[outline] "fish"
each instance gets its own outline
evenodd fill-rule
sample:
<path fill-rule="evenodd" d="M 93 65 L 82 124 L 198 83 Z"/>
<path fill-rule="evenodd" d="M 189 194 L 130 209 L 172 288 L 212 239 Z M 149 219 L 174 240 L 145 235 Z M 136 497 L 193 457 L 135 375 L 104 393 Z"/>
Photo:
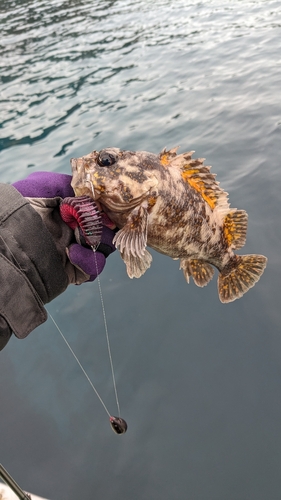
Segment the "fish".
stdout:
<path fill-rule="evenodd" d="M 205 158 L 192 159 L 193 151 L 177 154 L 178 146 L 169 150 L 165 148 L 158 154 L 142 151 L 128 151 L 110 147 L 71 159 L 72 175 L 72 186 L 76 196 L 87 195 L 96 201 L 100 208 L 118 228 L 114 238 L 114 243 L 126 265 L 129 278 L 140 278 L 151 265 L 152 257 L 147 246 L 180 262 L 180 267 L 188 284 L 191 276 L 196 286 L 203 287 L 208 284 L 214 275 L 214 268 L 218 269 L 218 290 L 219 298 L 222 303 L 229 303 L 243 296 L 261 278 L 267 263 L 267 258 L 261 254 L 239 255 L 234 252 L 245 246 L 248 220 L 247 211 L 229 207 L 228 195 L 216 180 L 216 175 L 210 172 L 211 167 L 204 165 Z"/>

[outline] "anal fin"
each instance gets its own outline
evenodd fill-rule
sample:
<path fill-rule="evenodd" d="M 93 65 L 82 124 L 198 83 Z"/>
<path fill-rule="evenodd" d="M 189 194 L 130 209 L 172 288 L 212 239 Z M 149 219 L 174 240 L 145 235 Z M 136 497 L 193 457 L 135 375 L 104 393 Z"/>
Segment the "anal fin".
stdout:
<path fill-rule="evenodd" d="M 197 286 L 202 287 L 206 286 L 212 278 L 214 274 L 214 270 L 212 266 L 205 261 L 198 259 L 191 259 L 185 258 L 187 259 L 181 259 L 180 264 L 180 269 L 182 269 L 185 277 L 189 284 L 189 277 L 192 276 L 194 282 Z"/>
<path fill-rule="evenodd" d="M 245 210 L 236 210 L 228 213 L 225 217 L 224 221 L 223 230 L 224 236 L 229 246 L 235 249 L 240 249 L 245 245 L 246 239 L 247 226 L 248 216 Z"/>

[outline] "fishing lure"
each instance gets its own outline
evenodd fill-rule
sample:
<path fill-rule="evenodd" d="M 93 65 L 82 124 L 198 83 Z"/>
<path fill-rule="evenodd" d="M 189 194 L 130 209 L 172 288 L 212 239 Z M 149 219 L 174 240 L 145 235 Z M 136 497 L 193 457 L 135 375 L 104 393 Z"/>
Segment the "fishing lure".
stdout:
<path fill-rule="evenodd" d="M 73 229 L 80 228 L 87 244 L 92 247 L 97 248 L 97 247 L 101 240 L 102 228 L 101 215 L 95 202 L 88 196 L 82 196 L 78 197 L 66 197 L 62 202 L 60 206 L 60 213 L 62 218 L 67 225 Z"/>

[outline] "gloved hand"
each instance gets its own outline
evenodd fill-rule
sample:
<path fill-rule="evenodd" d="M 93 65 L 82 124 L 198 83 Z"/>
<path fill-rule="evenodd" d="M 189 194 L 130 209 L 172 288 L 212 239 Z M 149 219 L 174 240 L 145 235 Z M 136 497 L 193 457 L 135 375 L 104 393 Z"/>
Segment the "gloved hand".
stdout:
<path fill-rule="evenodd" d="M 34 172 L 24 179 L 16 182 L 12 185 L 25 197 L 30 198 L 49 199 L 72 197 L 74 196 L 74 192 L 71 186 L 71 181 L 72 177 L 69 175 L 50 172 Z M 106 257 L 116 249 L 112 242 L 115 232 L 104 224 L 102 232 L 101 242 L 95 254 L 90 247 L 85 247 L 72 241 L 66 250 L 67 255 L 71 263 L 77 268 L 81 270 L 89 276 L 88 281 L 93 281 L 102 271 L 106 261 Z M 62 219 L 60 223 L 64 224 Z M 41 216 L 40 210 L 38 210 Z M 74 241 L 74 233 L 73 240 Z"/>

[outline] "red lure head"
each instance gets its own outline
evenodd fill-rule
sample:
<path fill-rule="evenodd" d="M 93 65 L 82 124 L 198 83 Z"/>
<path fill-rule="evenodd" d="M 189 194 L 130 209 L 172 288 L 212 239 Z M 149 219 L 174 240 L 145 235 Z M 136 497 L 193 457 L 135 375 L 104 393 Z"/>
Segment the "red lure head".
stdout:
<path fill-rule="evenodd" d="M 65 223 L 74 230 L 78 225 L 81 230 L 87 244 L 92 247 L 96 247 L 100 243 L 102 231 L 101 215 L 94 200 L 87 196 L 81 196 L 79 197 L 68 197 L 63 200 L 60 206 L 60 214 Z"/>

